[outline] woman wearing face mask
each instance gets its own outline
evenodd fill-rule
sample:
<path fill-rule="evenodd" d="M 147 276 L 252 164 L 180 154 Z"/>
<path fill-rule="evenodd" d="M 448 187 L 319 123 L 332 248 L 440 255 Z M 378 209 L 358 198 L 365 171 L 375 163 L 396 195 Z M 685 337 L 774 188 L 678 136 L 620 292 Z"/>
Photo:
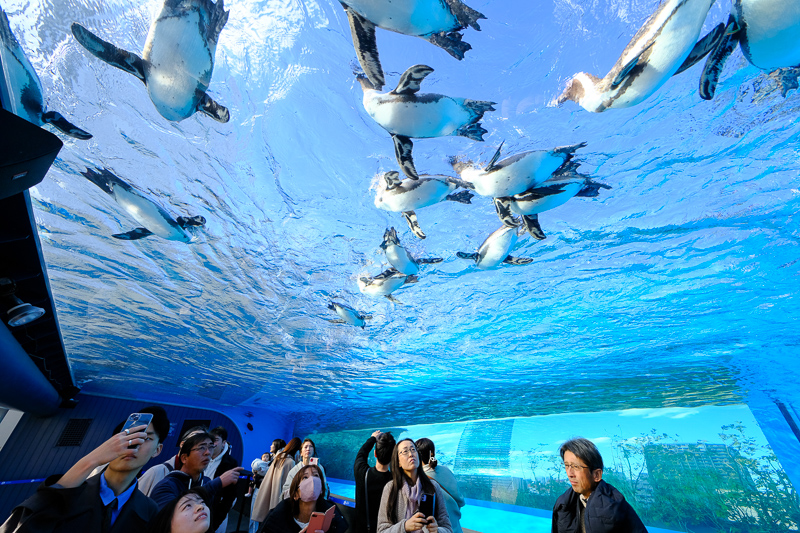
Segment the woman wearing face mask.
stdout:
<path fill-rule="evenodd" d="M 311 462 L 311 458 L 317 458 L 315 445 L 311 439 L 307 438 L 302 443 L 300 451 L 301 462 L 294 466 L 289 472 L 284 483 L 282 491 L 282 498 L 285 499 L 289 497 L 291 483 L 296 475 L 304 466 L 308 466 Z M 328 498 L 330 493 L 326 482 L 323 485 L 323 491 L 325 498 Z M 320 470 L 324 479 L 325 477 L 325 471 L 322 465 L 318 462 L 316 463 Z"/>
<path fill-rule="evenodd" d="M 149 523 L 147 529 L 147 533 L 207 533 L 211 526 L 211 511 L 207 501 L 207 494 L 202 488 L 198 487 L 169 503 L 157 513 Z"/>
<path fill-rule="evenodd" d="M 413 439 L 404 439 L 397 443 L 392 454 L 390 467 L 393 479 L 384 487 L 378 517 L 377 533 L 409 533 L 426 529 L 428 533 L 452 533 L 452 527 L 446 511 L 443 492 L 436 483 L 431 481 L 424 472 Z M 422 494 L 435 494 L 435 508 L 433 516 L 425 516 L 419 509 Z"/>
<path fill-rule="evenodd" d="M 322 488 L 325 483 L 324 476 L 316 465 L 309 465 L 301 468 L 290 485 L 290 493 L 291 497 L 280 502 L 265 519 L 258 533 L 298 533 L 306 528 L 313 512 L 323 513 L 336 505 L 322 496 Z M 326 533 L 344 533 L 348 528 L 348 523 L 339 510 L 335 508 L 333 521 Z M 308 533 L 325 533 L 321 530 L 305 532 Z"/>

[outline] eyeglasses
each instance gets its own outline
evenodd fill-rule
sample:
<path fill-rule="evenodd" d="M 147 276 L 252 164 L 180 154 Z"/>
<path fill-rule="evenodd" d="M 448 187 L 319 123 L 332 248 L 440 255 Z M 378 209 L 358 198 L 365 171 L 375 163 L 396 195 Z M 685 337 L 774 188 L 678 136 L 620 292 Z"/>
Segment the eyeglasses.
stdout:
<path fill-rule="evenodd" d="M 410 456 L 417 453 L 417 451 L 415 447 L 410 447 L 405 449 L 398 452 L 399 455 L 404 456 Z"/>
<path fill-rule="evenodd" d="M 584 466 L 573 464 L 564 463 L 563 465 L 566 471 L 568 472 L 573 471 L 578 472 L 582 469 L 586 469 L 590 468 L 588 466 Z"/>
<path fill-rule="evenodd" d="M 216 446 L 212 444 L 213 445 L 201 445 L 197 447 L 191 449 L 190 451 L 200 451 L 201 454 L 205 454 L 205 453 L 210 451 L 213 452 L 213 451 L 216 447 Z"/>

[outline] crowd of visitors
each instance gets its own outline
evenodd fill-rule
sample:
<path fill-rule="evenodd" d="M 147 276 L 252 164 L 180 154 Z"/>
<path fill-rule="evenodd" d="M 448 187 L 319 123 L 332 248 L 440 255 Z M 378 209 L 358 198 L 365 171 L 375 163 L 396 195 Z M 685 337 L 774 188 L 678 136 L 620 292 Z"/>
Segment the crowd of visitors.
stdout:
<path fill-rule="evenodd" d="M 239 508 L 246 509 L 250 499 L 250 533 L 409 533 L 462 533 L 460 521 L 465 499 L 451 470 L 437 462 L 435 444 L 428 438 L 395 440 L 392 434 L 375 430 L 357 452 L 354 463 L 355 491 L 355 522 L 351 527 L 336 504 L 329 499 L 330 490 L 312 439 L 273 440 L 269 451 L 251 462 L 252 472 L 246 472 L 232 456 L 226 428 L 193 427 L 181 434 L 178 454 L 140 474 L 145 464 L 161 453 L 170 425 L 166 411 L 157 405 L 141 409 L 146 425 L 119 424 L 110 438 L 81 459 L 64 474 L 48 477 L 31 497 L 18 505 L 0 528 L 0 533 L 226 533 L 227 517 L 237 497 L 244 499 Z M 559 449 L 571 487 L 555 502 L 552 519 L 552 533 L 566 533 L 619 531 L 646 533 L 644 525 L 620 492 L 603 480 L 603 459 L 594 444 L 587 439 L 577 438 L 565 442 Z M 370 467 L 370 452 L 376 463 Z"/>

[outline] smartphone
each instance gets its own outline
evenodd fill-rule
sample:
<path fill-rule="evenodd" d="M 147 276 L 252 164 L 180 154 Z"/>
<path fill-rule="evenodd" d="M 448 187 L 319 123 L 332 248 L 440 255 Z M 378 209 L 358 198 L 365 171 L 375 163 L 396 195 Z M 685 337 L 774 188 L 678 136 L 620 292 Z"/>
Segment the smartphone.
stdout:
<path fill-rule="evenodd" d="M 306 528 L 306 533 L 313 533 L 318 530 L 327 531 L 330 527 L 334 516 L 335 506 L 331 506 L 325 513 L 313 512 Z"/>
<path fill-rule="evenodd" d="M 253 475 L 253 472 L 244 470 L 239 472 L 239 479 L 252 479 Z"/>
<path fill-rule="evenodd" d="M 319 463 L 319 458 L 315 457 L 310 457 L 309 460 L 309 464 L 312 465 L 318 465 Z"/>
<path fill-rule="evenodd" d="M 131 413 L 123 426 L 121 431 L 124 432 L 129 429 L 133 427 L 143 426 L 148 426 L 152 420 L 154 414 L 148 413 Z M 137 448 L 137 445 L 133 445 L 128 448 L 133 449 Z"/>
<path fill-rule="evenodd" d="M 427 518 L 435 515 L 435 494 L 423 493 L 420 497 L 419 512 L 423 513 L 424 517 Z"/>

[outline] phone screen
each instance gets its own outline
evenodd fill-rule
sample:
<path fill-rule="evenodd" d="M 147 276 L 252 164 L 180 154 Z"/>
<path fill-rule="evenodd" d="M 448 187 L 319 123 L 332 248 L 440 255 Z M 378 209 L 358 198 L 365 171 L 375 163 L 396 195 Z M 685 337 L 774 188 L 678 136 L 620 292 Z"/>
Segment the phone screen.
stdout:
<path fill-rule="evenodd" d="M 309 464 L 312 465 L 318 465 L 319 463 L 319 458 L 315 457 L 311 457 L 310 459 L 309 457 Z"/>
<path fill-rule="evenodd" d="M 148 426 L 152 420 L 154 414 L 148 413 L 132 413 L 128 418 L 125 423 L 122 429 L 122 432 L 133 427 L 143 426 Z M 137 448 L 133 445 L 128 448 Z"/>
<path fill-rule="evenodd" d="M 423 493 L 420 497 L 419 511 L 427 518 L 435 515 L 435 494 Z"/>

